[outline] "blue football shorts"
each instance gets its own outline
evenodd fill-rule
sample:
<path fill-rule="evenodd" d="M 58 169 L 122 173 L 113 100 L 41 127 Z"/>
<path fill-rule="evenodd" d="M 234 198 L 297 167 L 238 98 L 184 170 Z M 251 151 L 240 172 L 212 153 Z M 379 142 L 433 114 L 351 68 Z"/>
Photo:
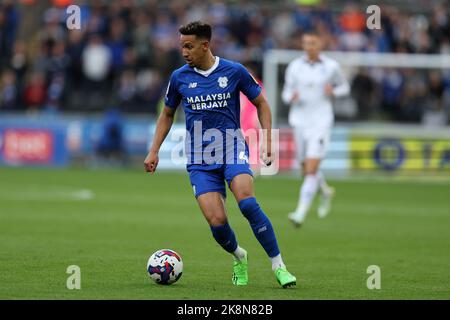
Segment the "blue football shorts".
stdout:
<path fill-rule="evenodd" d="M 225 180 L 229 187 L 234 177 L 241 174 L 248 174 L 253 176 L 253 172 L 250 168 L 248 163 L 243 163 L 241 164 L 223 164 L 220 166 L 216 165 L 212 167 L 205 166 L 205 168 L 198 168 L 187 171 L 189 172 L 190 181 L 196 198 L 202 194 L 209 192 L 220 192 L 225 199 L 226 193 Z"/>

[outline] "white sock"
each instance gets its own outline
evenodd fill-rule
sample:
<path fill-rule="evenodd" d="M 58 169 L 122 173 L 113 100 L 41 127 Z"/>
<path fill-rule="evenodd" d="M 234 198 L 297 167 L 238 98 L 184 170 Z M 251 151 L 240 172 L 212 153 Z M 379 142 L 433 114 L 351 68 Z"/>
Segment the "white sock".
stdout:
<path fill-rule="evenodd" d="M 316 175 L 312 174 L 306 175 L 300 190 L 300 195 L 296 211 L 294 215 L 295 219 L 301 222 L 304 220 L 311 205 L 313 201 L 319 185 L 318 179 Z"/>
<path fill-rule="evenodd" d="M 235 258 L 240 261 L 244 259 L 247 252 L 242 248 L 238 245 L 235 251 L 232 253 Z"/>
<path fill-rule="evenodd" d="M 321 171 L 318 171 L 316 175 L 318 179 L 319 188 L 321 192 L 325 194 L 328 193 L 330 187 L 328 185 L 325 179 L 325 177 Z"/>
<path fill-rule="evenodd" d="M 272 263 L 272 270 L 274 271 L 278 268 L 285 268 L 285 265 L 282 259 L 281 254 L 276 255 L 278 256 L 272 257 L 270 258 Z"/>

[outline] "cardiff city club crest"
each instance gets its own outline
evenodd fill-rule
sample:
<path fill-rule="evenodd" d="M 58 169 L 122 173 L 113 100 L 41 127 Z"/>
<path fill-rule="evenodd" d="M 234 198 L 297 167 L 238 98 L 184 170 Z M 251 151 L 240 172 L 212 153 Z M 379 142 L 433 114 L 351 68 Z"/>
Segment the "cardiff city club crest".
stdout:
<path fill-rule="evenodd" d="M 228 82 L 228 78 L 226 77 L 219 77 L 218 80 L 219 85 L 221 88 L 225 88 L 226 87 Z"/>

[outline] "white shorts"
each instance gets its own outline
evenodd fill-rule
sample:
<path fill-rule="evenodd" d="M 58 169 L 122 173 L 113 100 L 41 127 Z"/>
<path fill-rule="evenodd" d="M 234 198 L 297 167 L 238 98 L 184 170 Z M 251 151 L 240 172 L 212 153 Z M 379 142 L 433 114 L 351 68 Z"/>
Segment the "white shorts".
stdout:
<path fill-rule="evenodd" d="M 306 159 L 322 159 L 325 157 L 328 147 L 330 139 L 331 132 L 331 128 L 326 127 L 324 128 L 312 128 L 294 127 L 293 130 L 294 138 L 296 146 L 296 155 L 299 162 L 302 162 Z"/>

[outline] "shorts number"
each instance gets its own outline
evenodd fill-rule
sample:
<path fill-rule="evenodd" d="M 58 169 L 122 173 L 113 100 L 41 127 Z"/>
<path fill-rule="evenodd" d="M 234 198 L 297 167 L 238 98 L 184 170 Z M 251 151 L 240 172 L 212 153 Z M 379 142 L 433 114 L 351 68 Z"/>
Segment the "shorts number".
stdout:
<path fill-rule="evenodd" d="M 247 164 L 248 162 L 248 158 L 244 151 L 241 151 L 239 155 L 239 159 L 242 160 L 244 160 Z"/>

